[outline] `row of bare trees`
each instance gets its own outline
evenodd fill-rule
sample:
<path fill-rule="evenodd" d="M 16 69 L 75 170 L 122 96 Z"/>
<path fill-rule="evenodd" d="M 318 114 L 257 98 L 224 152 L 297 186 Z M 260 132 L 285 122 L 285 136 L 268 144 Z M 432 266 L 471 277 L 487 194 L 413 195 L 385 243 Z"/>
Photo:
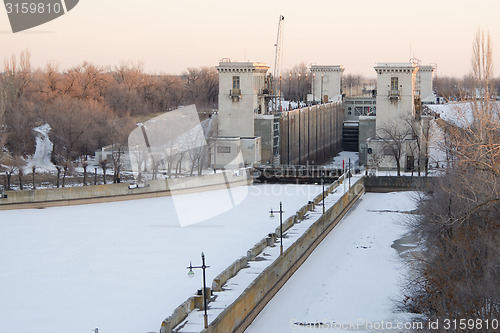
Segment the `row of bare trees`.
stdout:
<path fill-rule="evenodd" d="M 74 169 L 74 160 L 85 159 L 87 155 L 93 155 L 95 150 L 110 144 L 125 144 L 127 136 L 135 126 L 136 117 L 146 117 L 150 114 L 169 111 L 183 104 L 197 104 L 199 110 L 215 109 L 217 105 L 218 91 L 218 74 L 215 68 L 189 68 L 181 75 L 151 75 L 144 72 L 141 64 L 122 64 L 113 68 L 99 66 L 86 62 L 62 72 L 55 63 L 48 63 L 44 69 L 32 70 L 30 62 L 30 54 L 27 50 L 18 55 L 5 60 L 3 73 L 0 73 L 0 169 L 4 172 L 9 188 L 12 175 L 22 173 L 24 159 L 35 152 L 35 134 L 32 129 L 47 122 L 51 126 L 50 139 L 53 143 L 52 161 L 58 170 L 57 185 L 60 174 L 64 185 L 66 175 Z"/>
<path fill-rule="evenodd" d="M 469 75 L 465 75 L 464 77 L 460 78 L 448 76 L 438 76 L 434 78 L 434 88 L 438 95 L 439 96 L 443 97 L 447 100 L 452 101 L 471 100 L 474 94 L 474 79 Z M 500 95 L 500 79 L 491 78 L 490 86 L 490 97 L 495 98 Z"/>
<path fill-rule="evenodd" d="M 425 245 L 417 259 L 418 266 L 416 278 L 412 284 L 405 302 L 411 311 L 425 315 L 430 319 L 481 319 L 483 323 L 500 317 L 500 289 L 497 284 L 500 279 L 500 115 L 498 104 L 490 99 L 492 86 L 493 69 L 491 44 L 489 35 L 480 31 L 477 35 L 473 48 L 473 62 L 471 79 L 474 83 L 474 89 L 480 93 L 472 95 L 471 106 L 474 119 L 463 126 L 448 125 L 444 127 L 446 146 L 450 162 L 444 176 L 433 181 L 430 192 L 420 200 L 421 217 L 413 222 L 414 231 L 424 239 Z M 495 331 L 484 326 L 475 327 L 461 331 Z"/>
<path fill-rule="evenodd" d="M 311 71 L 305 63 L 301 63 L 288 70 L 284 71 L 281 77 L 281 94 L 285 100 L 301 102 L 306 102 L 308 93 L 311 93 L 312 75 Z M 352 96 L 361 95 L 365 93 L 364 87 L 375 86 L 375 79 L 370 79 L 358 74 L 349 73 L 343 76 L 342 81 L 342 89 L 347 96 Z"/>

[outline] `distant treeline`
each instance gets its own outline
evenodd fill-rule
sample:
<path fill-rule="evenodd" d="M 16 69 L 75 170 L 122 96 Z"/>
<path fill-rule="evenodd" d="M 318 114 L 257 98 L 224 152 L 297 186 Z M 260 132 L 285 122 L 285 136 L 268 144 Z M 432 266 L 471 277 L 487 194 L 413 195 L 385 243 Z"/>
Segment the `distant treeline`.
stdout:
<path fill-rule="evenodd" d="M 30 62 L 30 53 L 24 50 L 19 57 L 15 56 L 5 60 L 4 71 L 0 75 L 0 165 L 9 166 L 18 158 L 33 154 L 35 149 L 35 135 L 33 128 L 47 122 L 51 127 L 50 138 L 54 144 L 53 159 L 54 164 L 62 164 L 88 154 L 92 155 L 97 148 L 114 143 L 125 143 L 128 133 L 136 126 L 137 118 L 147 119 L 150 114 L 172 110 L 181 105 L 196 104 L 199 110 L 212 110 L 217 108 L 218 88 L 218 74 L 215 67 L 189 68 L 181 75 L 152 75 L 144 72 L 141 64 L 124 64 L 114 67 L 101 67 L 85 62 L 61 73 L 56 64 L 48 63 L 45 68 L 33 71 Z"/>

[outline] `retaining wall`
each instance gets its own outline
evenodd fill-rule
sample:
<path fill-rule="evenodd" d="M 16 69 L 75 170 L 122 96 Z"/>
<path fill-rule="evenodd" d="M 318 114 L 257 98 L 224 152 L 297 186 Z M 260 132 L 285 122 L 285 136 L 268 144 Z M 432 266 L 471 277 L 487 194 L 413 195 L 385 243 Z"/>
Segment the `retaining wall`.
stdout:
<path fill-rule="evenodd" d="M 419 190 L 424 190 L 428 185 L 435 177 L 401 176 L 368 176 L 365 180 L 365 186 L 367 192 L 391 192 L 396 191 Z"/>
<path fill-rule="evenodd" d="M 9 209 L 32 208 L 40 208 L 106 202 L 167 196 L 171 195 L 172 192 L 180 194 L 245 185 L 249 184 L 252 180 L 247 170 L 241 170 L 237 171 L 226 171 L 221 173 L 199 176 L 150 181 L 144 186 L 136 187 L 126 183 L 72 187 L 52 189 L 43 189 L 19 191 L 6 191 L 7 198 L 0 198 L 0 210 Z"/>

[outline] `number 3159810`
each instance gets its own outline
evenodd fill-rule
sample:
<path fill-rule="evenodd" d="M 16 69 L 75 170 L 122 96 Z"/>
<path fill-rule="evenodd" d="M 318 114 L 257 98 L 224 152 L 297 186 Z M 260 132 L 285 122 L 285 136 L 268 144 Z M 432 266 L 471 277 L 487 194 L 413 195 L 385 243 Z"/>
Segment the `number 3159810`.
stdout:
<path fill-rule="evenodd" d="M 32 2 L 20 3 L 11 3 L 7 2 L 5 4 L 8 14 L 14 13 L 17 14 L 50 14 L 54 13 L 57 14 L 61 12 L 62 8 L 60 3 L 48 3 L 48 4 Z"/>

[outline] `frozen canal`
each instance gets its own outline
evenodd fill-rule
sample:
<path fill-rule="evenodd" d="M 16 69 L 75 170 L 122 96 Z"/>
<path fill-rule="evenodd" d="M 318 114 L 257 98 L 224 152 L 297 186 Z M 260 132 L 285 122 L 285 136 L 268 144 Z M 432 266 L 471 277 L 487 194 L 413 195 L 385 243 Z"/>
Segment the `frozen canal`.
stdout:
<path fill-rule="evenodd" d="M 215 191 L 185 195 L 183 217 L 188 212 L 196 216 L 220 214 L 197 223 L 181 228 L 172 197 L 168 197 L 120 202 L 33 210 L 0 211 L 0 333 L 50 332 L 55 333 L 89 333 L 97 327 L 100 333 L 136 333 L 157 332 L 163 319 L 172 313 L 175 308 L 201 287 L 201 271 L 192 280 L 187 276 L 189 261 L 196 265 L 201 265 L 200 253 L 204 251 L 208 265 L 207 280 L 210 285 L 214 277 L 280 224 L 278 219 L 269 219 L 269 208 L 277 209 L 281 200 L 284 206 L 285 218 L 293 214 L 321 191 L 321 186 L 309 185 L 256 185 L 234 189 L 236 195 L 244 200 L 234 208 L 223 208 L 223 203 L 209 207 L 203 203 L 222 193 Z"/>
<path fill-rule="evenodd" d="M 398 253 L 391 245 L 408 231 L 404 224 L 409 215 L 402 213 L 415 209 L 415 192 L 401 192 L 397 193 L 367 193 L 361 199 L 316 249 L 306 261 L 268 304 L 245 332 L 252 333 L 269 332 L 278 333 L 304 331 L 316 331 L 355 332 L 375 331 L 370 328 L 388 321 L 395 327 L 409 323 L 410 317 L 406 314 L 395 312 L 395 300 L 401 300 L 406 268 Z M 311 329 L 314 324 L 324 329 Z"/>

